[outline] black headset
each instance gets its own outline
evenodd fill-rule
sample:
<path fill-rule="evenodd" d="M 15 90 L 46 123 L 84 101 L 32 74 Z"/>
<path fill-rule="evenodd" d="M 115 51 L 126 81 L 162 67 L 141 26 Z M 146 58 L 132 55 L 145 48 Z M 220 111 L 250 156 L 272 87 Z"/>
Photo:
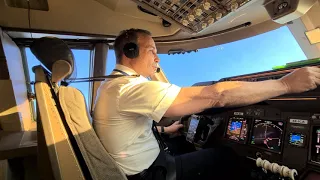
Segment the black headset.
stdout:
<path fill-rule="evenodd" d="M 137 58 L 139 55 L 139 48 L 138 44 L 133 42 L 128 42 L 130 43 L 126 43 L 123 48 L 123 52 L 126 57 L 132 59 Z M 125 33 L 126 35 L 126 37 L 129 41 L 129 37 L 127 29 Z M 156 71 L 158 73 L 160 72 L 160 68 L 158 67 Z"/>
<path fill-rule="evenodd" d="M 137 58 L 139 55 L 139 48 L 138 44 L 137 44 L 133 42 L 128 42 L 130 43 L 126 43 L 123 48 L 123 52 L 126 57 L 132 59 Z M 128 31 L 126 31 L 125 34 L 126 34 L 126 38 L 129 39 Z"/>

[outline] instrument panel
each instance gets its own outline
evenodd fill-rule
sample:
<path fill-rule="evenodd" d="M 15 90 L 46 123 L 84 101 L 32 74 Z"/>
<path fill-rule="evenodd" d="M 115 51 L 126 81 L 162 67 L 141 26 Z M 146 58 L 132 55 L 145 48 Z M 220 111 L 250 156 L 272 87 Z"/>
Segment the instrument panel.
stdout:
<path fill-rule="evenodd" d="M 299 102 L 304 104 L 304 108 L 300 107 L 301 111 L 286 111 L 292 106 L 301 106 L 297 102 L 293 103 L 281 102 L 277 101 L 278 104 L 283 103 L 283 106 L 290 106 L 283 110 L 281 106 L 276 104 L 264 105 L 254 105 L 236 109 L 228 109 L 210 112 L 210 111 L 189 116 L 184 122 L 187 127 L 185 131 L 187 140 L 193 143 L 200 148 L 214 147 L 216 143 L 221 143 L 232 148 L 240 155 L 253 160 L 260 158 L 295 169 L 301 174 L 307 167 L 320 172 L 320 115 L 313 111 L 307 111 L 317 109 L 320 113 L 320 108 L 309 106 L 307 102 Z M 315 101 L 320 104 L 319 100 Z"/>
<path fill-rule="evenodd" d="M 193 143 L 199 148 L 207 148 L 214 147 L 221 144 L 232 148 L 238 154 L 256 162 L 256 166 L 265 168 L 274 172 L 281 173 L 281 168 L 289 168 L 292 173 L 297 170 L 298 174 L 302 174 L 298 179 L 307 179 L 312 171 L 320 180 L 320 87 L 314 90 L 298 94 L 289 94 L 244 107 L 234 108 L 212 108 L 197 114 L 181 118 L 183 119 L 188 141 Z M 227 81 L 259 81 L 273 79 L 278 79 L 291 72 L 294 69 L 286 69 L 277 71 L 270 71 L 240 76 L 236 77 L 224 78 L 218 81 L 196 83 L 195 86 L 206 86 L 220 82 Z"/>

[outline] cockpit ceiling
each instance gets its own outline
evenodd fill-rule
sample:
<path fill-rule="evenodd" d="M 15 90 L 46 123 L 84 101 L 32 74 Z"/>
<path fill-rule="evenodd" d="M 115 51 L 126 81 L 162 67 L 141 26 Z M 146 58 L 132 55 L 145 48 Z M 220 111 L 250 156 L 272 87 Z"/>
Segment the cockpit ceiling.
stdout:
<path fill-rule="evenodd" d="M 198 33 L 208 28 L 213 24 L 224 18 L 233 14 L 234 12 L 239 11 L 250 4 L 251 0 L 161 0 L 163 1 L 156 0 L 142 0 L 144 1 L 134 0 L 143 7 L 147 7 L 159 13 L 163 17 L 178 24 L 182 29 L 190 33 Z M 236 19 L 246 15 L 243 11 L 241 15 L 235 17 L 232 21 Z"/>
<path fill-rule="evenodd" d="M 273 23 L 267 11 L 264 6 L 265 0 L 170 0 L 170 5 L 168 5 L 169 1 L 163 0 L 57 0 L 36 0 L 31 2 L 43 1 L 47 1 L 49 11 L 36 10 L 30 9 L 30 15 L 28 9 L 12 7 L 8 6 L 6 2 L 14 0 L 0 0 L 0 26 L 11 29 L 13 28 L 22 29 L 25 33 L 30 29 L 35 32 L 39 31 L 43 34 L 49 33 L 67 35 L 73 34 L 81 36 L 98 38 L 111 40 L 122 30 L 130 28 L 141 28 L 151 31 L 156 41 L 163 43 L 209 36 L 219 36 L 219 32 L 231 29 L 236 30 L 235 27 L 239 27 L 239 30 L 248 29 L 253 26 L 258 27 L 264 27 L 262 31 L 254 27 L 254 31 L 258 34 L 281 26 L 281 24 Z M 29 38 L 31 34 L 23 33 L 11 33 L 11 38 Z M 242 36 L 237 37 L 237 30 L 228 35 L 234 36 L 232 39 L 240 40 Z M 163 19 L 171 23 L 171 26 L 167 27 L 163 26 Z M 176 9 L 172 15 L 163 14 L 171 9 Z M 142 12 L 138 5 L 153 14 Z M 188 25 L 185 24 L 183 20 L 188 20 Z M 272 28 L 265 27 L 270 24 Z"/>
<path fill-rule="evenodd" d="M 217 21 L 215 16 L 214 19 L 215 23 L 210 25 L 199 33 L 196 31 L 187 31 L 186 28 L 181 28 L 182 24 L 173 23 L 171 19 L 166 18 L 167 21 L 172 22 L 170 27 L 164 27 L 162 24 L 162 17 L 152 15 L 143 12 L 137 8 L 138 4 L 134 1 L 128 0 L 70 0 L 66 1 L 62 0 L 48 0 L 49 10 L 47 11 L 31 10 L 30 15 L 31 25 L 31 29 L 35 29 L 93 34 L 107 35 L 116 36 L 121 30 L 131 28 L 145 28 L 152 32 L 154 37 L 169 37 L 175 34 L 179 31 L 185 31 L 182 36 L 201 36 L 219 31 L 248 22 L 252 22 L 252 25 L 266 21 L 270 18 L 266 10 L 264 9 L 262 0 L 253 0 L 249 2 L 235 11 Z M 28 9 L 8 7 L 4 1 L 0 1 L 0 25 L 7 27 L 28 28 Z M 215 12 L 219 10 L 220 5 L 216 3 L 214 5 L 212 0 L 204 0 L 201 2 L 211 2 L 212 6 L 218 6 L 210 13 L 210 9 L 201 13 L 201 17 L 207 13 L 207 18 Z M 191 8 L 196 4 L 197 9 L 204 9 L 203 5 L 197 2 L 200 0 L 188 0 L 183 7 L 187 8 L 192 1 Z M 178 0 L 169 0 L 172 6 L 182 3 Z M 221 7 L 222 9 L 232 2 L 229 0 L 224 0 L 220 2 L 227 5 Z M 150 3 L 161 2 L 163 0 L 151 0 Z M 194 22 L 199 20 L 200 18 L 195 18 Z M 225 9 L 223 13 L 231 10 Z M 182 15 L 178 19 L 186 16 Z M 187 12 L 191 13 L 190 8 Z M 225 16 L 226 14 L 221 15 Z"/>

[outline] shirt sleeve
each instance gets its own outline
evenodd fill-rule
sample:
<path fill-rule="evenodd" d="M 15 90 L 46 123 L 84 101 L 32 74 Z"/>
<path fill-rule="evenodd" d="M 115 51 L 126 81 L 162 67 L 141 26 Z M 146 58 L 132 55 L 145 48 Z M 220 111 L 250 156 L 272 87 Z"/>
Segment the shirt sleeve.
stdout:
<path fill-rule="evenodd" d="M 157 122 L 159 122 L 167 110 L 173 102 L 177 96 L 181 88 L 173 84 L 156 81 L 148 81 L 142 83 L 129 85 L 122 91 L 120 95 L 118 104 L 119 110 L 122 113 L 128 114 L 133 113 L 138 114 L 149 117 Z"/>

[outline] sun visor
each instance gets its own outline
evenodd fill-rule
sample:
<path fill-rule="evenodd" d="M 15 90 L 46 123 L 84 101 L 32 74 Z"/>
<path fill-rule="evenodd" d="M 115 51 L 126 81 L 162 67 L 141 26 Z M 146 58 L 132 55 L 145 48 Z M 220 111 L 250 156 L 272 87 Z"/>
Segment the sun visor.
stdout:
<path fill-rule="evenodd" d="M 52 82 L 56 82 L 63 80 L 61 79 L 76 78 L 76 69 L 74 60 L 74 56 L 71 50 L 68 46 L 63 40 L 53 37 L 44 37 L 42 38 L 37 39 L 31 44 L 30 48 L 32 52 L 42 64 L 43 65 L 52 73 Z"/>

